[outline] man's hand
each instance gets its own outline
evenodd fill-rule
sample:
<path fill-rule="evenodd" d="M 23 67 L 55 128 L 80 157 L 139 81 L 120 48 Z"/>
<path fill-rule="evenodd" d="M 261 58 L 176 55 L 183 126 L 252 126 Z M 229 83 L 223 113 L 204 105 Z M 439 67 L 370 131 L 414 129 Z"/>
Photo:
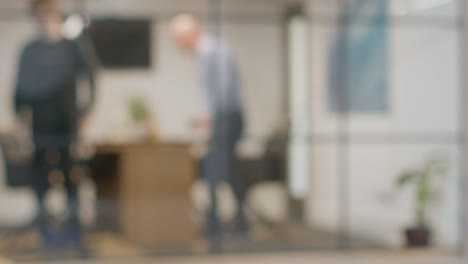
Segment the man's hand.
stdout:
<path fill-rule="evenodd" d="M 14 135 L 18 138 L 23 138 L 21 139 L 28 138 L 29 138 L 31 134 L 31 130 L 29 125 L 28 127 L 28 124 L 25 124 L 24 121 L 19 120 L 19 121 L 16 122 L 14 130 Z"/>
<path fill-rule="evenodd" d="M 211 134 L 212 128 L 212 123 L 211 119 L 206 117 L 201 117 L 203 118 L 199 118 L 194 121 L 194 126 L 195 130 L 205 135 L 207 135 Z"/>
<path fill-rule="evenodd" d="M 82 132 L 89 126 L 89 118 L 86 116 L 82 117 L 78 122 L 78 129 L 81 133 Z"/>
<path fill-rule="evenodd" d="M 16 120 L 14 129 L 15 133 L 16 136 L 22 138 L 26 138 L 30 137 L 32 130 L 31 132 L 32 126 L 32 112 L 30 108 L 26 107 L 21 107 L 18 115 L 18 119 Z"/>

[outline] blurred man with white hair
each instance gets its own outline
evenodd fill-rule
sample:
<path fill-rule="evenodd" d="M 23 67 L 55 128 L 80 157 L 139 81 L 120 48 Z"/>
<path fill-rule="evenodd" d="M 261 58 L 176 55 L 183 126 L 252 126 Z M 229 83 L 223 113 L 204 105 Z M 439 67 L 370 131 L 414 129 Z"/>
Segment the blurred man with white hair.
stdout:
<path fill-rule="evenodd" d="M 236 146 L 242 135 L 244 125 L 243 106 L 237 66 L 230 48 L 224 43 L 207 33 L 203 31 L 201 24 L 197 18 L 188 14 L 181 14 L 174 18 L 171 24 L 171 32 L 175 40 L 183 49 L 196 56 L 200 73 L 201 85 L 206 102 L 207 116 L 197 121 L 198 126 L 208 130 L 211 136 L 210 145 L 210 150 L 205 159 L 203 170 L 203 177 L 210 183 L 211 209 L 209 216 L 208 235 L 212 238 L 219 238 L 220 222 L 217 213 L 217 205 L 216 188 L 219 183 L 223 181 L 229 182 L 234 192 L 237 202 L 238 208 L 237 223 L 235 228 L 236 232 L 248 233 L 248 226 L 244 211 L 245 196 L 240 177 L 237 175 L 235 166 L 236 160 Z"/>

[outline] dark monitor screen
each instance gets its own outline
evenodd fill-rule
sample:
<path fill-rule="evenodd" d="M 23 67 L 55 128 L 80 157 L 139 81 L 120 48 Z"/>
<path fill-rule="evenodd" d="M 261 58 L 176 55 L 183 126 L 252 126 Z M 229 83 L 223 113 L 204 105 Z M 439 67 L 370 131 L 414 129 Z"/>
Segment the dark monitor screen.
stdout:
<path fill-rule="evenodd" d="M 131 20 L 97 19 L 92 22 L 89 29 L 89 33 L 101 63 L 106 68 L 151 68 L 151 24 L 150 20 Z"/>

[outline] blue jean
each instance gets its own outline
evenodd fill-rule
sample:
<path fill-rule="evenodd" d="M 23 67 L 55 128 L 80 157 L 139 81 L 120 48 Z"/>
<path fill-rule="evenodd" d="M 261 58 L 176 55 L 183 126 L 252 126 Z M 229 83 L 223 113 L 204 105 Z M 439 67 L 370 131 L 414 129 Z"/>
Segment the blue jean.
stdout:
<path fill-rule="evenodd" d="M 39 209 L 38 214 L 38 221 L 41 234 L 45 244 L 56 246 L 58 244 L 64 245 L 67 243 L 74 246 L 80 244 L 81 234 L 81 227 L 79 219 L 78 210 L 79 206 L 78 201 L 78 183 L 72 180 L 69 173 L 72 167 L 73 162 L 67 146 L 62 146 L 57 148 L 45 148 L 37 149 L 35 159 L 36 173 L 33 185 L 33 189 L 36 195 Z M 52 222 L 45 207 L 45 200 L 46 194 L 50 187 L 49 174 L 53 169 L 60 170 L 63 174 L 63 181 L 67 196 L 69 217 L 62 230 L 54 230 Z M 57 164 L 48 164 L 47 157 L 49 151 L 54 151 L 58 154 Z"/>

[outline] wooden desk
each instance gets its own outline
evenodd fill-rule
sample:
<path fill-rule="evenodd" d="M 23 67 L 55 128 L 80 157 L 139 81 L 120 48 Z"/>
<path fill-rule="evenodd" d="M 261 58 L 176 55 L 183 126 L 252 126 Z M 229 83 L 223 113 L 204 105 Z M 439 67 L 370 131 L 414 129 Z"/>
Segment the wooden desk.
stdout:
<path fill-rule="evenodd" d="M 194 159 L 190 153 L 190 145 L 178 143 L 161 143 L 159 144 L 144 144 L 96 145 L 95 149 L 97 156 L 109 156 L 114 158 L 116 168 L 114 177 L 95 175 L 97 186 L 98 200 L 103 201 L 115 200 L 117 205 L 116 213 L 118 218 L 117 224 L 118 228 L 125 238 L 132 242 L 145 246 L 163 248 L 185 246 L 189 245 L 195 238 L 197 229 L 192 216 L 192 209 L 190 197 L 190 189 L 195 179 L 196 168 Z M 112 215 L 112 210 L 97 215 L 109 219 Z"/>

